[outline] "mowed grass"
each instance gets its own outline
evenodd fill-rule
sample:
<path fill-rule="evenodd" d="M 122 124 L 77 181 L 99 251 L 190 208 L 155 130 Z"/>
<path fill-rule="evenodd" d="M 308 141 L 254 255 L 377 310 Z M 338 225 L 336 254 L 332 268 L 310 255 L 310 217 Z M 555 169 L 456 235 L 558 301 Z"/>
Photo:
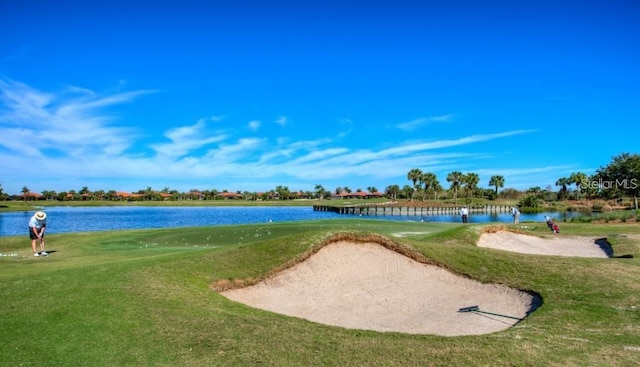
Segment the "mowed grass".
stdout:
<path fill-rule="evenodd" d="M 484 225 L 382 221 L 356 219 L 251 225 L 48 235 L 49 258 L 33 258 L 27 237 L 0 237 L 0 253 L 20 255 L 0 257 L 0 366 L 451 366 L 634 366 L 640 358 L 640 225 L 562 224 L 560 235 L 588 235 L 608 238 L 616 255 L 630 255 L 634 258 L 595 259 L 526 255 L 475 247 L 475 243 Z M 260 310 L 230 301 L 211 289 L 211 285 L 221 280 L 256 279 L 294 259 L 333 234 L 347 232 L 358 234 L 377 233 L 415 249 L 457 273 L 482 281 L 503 284 L 541 294 L 544 304 L 522 323 L 502 332 L 478 336 L 445 337 L 342 329 Z M 544 225 L 530 224 L 525 230 L 541 236 L 550 234 Z M 461 300 L 460 307 L 468 306 L 472 300 Z"/>

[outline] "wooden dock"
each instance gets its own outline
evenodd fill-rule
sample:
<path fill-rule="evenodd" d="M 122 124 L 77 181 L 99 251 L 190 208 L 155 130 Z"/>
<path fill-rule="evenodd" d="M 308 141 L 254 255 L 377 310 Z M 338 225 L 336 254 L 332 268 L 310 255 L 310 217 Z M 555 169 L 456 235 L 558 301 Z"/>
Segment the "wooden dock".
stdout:
<path fill-rule="evenodd" d="M 356 215 L 389 216 L 414 216 L 458 214 L 463 205 L 440 207 L 406 206 L 384 206 L 364 205 L 342 206 L 318 205 L 313 205 L 313 211 L 321 211 L 334 212 L 339 214 Z M 511 207 L 502 205 L 485 205 L 483 206 L 468 206 L 469 213 L 507 213 L 511 211 Z"/>

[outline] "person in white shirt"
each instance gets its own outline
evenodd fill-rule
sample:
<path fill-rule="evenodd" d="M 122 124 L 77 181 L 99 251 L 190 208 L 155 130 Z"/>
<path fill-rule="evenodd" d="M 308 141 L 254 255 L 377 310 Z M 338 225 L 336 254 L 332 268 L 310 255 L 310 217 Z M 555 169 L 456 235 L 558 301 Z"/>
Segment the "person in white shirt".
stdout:
<path fill-rule="evenodd" d="M 45 250 L 45 243 L 44 236 L 46 228 L 46 213 L 38 210 L 31 218 L 28 225 L 29 229 L 29 234 L 32 244 L 32 249 L 34 253 L 34 256 L 47 256 L 48 254 Z M 39 239 L 41 252 L 39 253 L 37 250 L 37 243 Z"/>
<path fill-rule="evenodd" d="M 515 224 L 519 223 L 519 219 L 520 213 L 519 209 L 516 207 L 512 207 L 512 213 L 513 219 Z"/>
<path fill-rule="evenodd" d="M 463 223 L 467 223 L 468 221 L 468 211 L 467 207 L 462 207 L 459 212 L 461 212 L 460 213 L 462 220 Z"/>

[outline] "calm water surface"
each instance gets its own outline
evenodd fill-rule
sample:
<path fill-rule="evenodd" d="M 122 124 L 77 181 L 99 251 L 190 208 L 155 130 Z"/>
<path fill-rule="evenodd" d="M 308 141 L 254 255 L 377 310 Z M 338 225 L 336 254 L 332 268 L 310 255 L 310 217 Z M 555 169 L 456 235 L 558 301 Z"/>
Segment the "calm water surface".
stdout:
<path fill-rule="evenodd" d="M 62 233 L 151 228 L 165 228 L 201 226 L 249 224 L 275 222 L 305 221 L 338 218 L 357 218 L 363 220 L 378 220 L 382 219 L 403 221 L 448 222 L 460 222 L 459 215 L 362 216 L 352 215 L 343 215 L 331 212 L 315 212 L 312 207 L 147 207 L 122 207 L 46 207 L 48 233 Z M 28 221 L 34 212 L 12 212 L 8 213 L 0 213 L 0 236 L 27 235 Z M 512 216 L 508 213 L 492 214 L 470 213 L 469 223 L 498 222 L 510 222 Z M 571 213 L 548 213 L 526 214 L 522 213 L 520 221 L 540 221 L 546 215 L 562 220 L 577 214 Z"/>

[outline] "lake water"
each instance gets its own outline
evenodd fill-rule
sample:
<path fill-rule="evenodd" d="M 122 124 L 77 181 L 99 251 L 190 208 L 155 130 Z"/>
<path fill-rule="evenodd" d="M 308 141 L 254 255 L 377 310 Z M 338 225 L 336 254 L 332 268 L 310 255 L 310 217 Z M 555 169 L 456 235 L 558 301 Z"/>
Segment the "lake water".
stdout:
<path fill-rule="evenodd" d="M 249 224 L 275 222 L 305 221 L 338 218 L 357 218 L 363 220 L 378 220 L 382 219 L 403 221 L 448 222 L 460 222 L 459 215 L 431 215 L 389 216 L 347 215 L 330 212 L 317 212 L 311 207 L 170 207 L 116 206 L 118 207 L 46 207 L 48 234 L 60 233 L 151 228 L 166 228 L 200 226 Z M 0 214 L 0 236 L 27 235 L 28 221 L 34 212 L 9 212 Z M 472 213 L 469 217 L 469 223 L 500 222 L 511 222 L 512 218 L 509 213 L 490 214 Z M 546 215 L 562 220 L 579 214 L 571 213 L 546 213 L 526 214 L 522 213 L 519 220 L 541 222 Z"/>

